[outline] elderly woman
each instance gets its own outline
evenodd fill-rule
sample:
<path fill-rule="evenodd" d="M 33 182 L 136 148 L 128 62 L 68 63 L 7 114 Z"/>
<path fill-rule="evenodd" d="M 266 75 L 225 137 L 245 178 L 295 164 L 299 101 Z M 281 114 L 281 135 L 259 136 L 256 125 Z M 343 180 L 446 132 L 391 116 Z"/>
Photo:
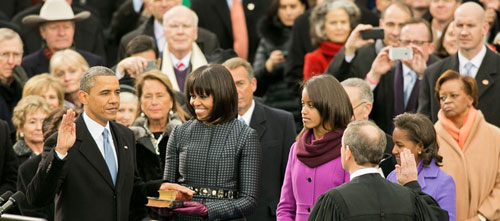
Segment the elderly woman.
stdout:
<path fill-rule="evenodd" d="M 325 1 L 314 8 L 310 16 L 311 32 L 311 36 L 312 44 L 318 46 L 316 50 L 305 55 L 303 76 L 304 74 L 304 81 L 316 75 L 322 74 L 327 68 L 330 62 L 343 46 L 347 39 L 352 29 L 357 25 L 360 18 L 360 10 L 352 1 L 344 0 L 338 0 L 336 1 Z"/>
<path fill-rule="evenodd" d="M 444 35 L 441 35 L 436 44 L 436 46 L 434 52 L 435 55 L 441 58 L 445 58 L 458 52 L 456 33 L 455 35 L 454 30 L 454 22 L 453 21 L 448 24 L 448 26 L 447 24 L 443 30 Z"/>
<path fill-rule="evenodd" d="M 13 149 L 18 158 L 18 163 L 21 164 L 28 159 L 41 153 L 43 150 L 44 139 L 42 129 L 42 124 L 50 111 L 49 106 L 43 97 L 34 95 L 30 95 L 21 99 L 14 109 L 12 120 L 16 130 L 17 141 L 14 145 Z"/>
<path fill-rule="evenodd" d="M 116 117 L 116 122 L 128 127 L 132 126 L 138 114 L 138 108 L 139 110 L 138 103 L 138 98 L 136 95 L 136 89 L 128 85 L 123 84 L 121 85 L 120 86 L 120 104 Z"/>
<path fill-rule="evenodd" d="M 443 170 L 452 176 L 456 184 L 457 200 L 457 220 L 494 220 L 500 220 L 500 129 L 486 121 L 481 111 L 476 109 L 478 102 L 478 92 L 475 79 L 467 76 L 463 76 L 453 70 L 448 70 L 436 81 L 435 96 L 439 100 L 441 109 L 438 113 L 438 120 L 435 125 L 439 147 L 439 152 L 443 157 Z"/>
<path fill-rule="evenodd" d="M 64 103 L 64 90 L 63 88 L 56 78 L 46 73 L 43 74 L 35 75 L 28 80 L 23 88 L 23 92 L 22 96 L 23 98 L 31 95 L 37 95 L 43 97 L 46 101 L 51 111 L 62 107 Z"/>
<path fill-rule="evenodd" d="M 392 137 L 394 143 L 394 147 L 392 152 L 396 158 L 398 164 L 401 165 L 400 153 L 407 147 L 415 157 L 415 161 L 417 165 L 417 180 L 422 188 L 421 190 L 435 199 L 442 209 L 448 211 L 449 219 L 451 221 L 455 220 L 456 208 L 456 197 L 455 184 L 453 178 L 441 169 L 443 157 L 438 154 L 438 145 L 436 139 L 436 133 L 432 123 L 426 116 L 419 114 L 404 113 L 395 117 L 394 122 L 395 128 L 393 132 Z M 396 174 L 396 170 L 394 170 L 388 175 L 387 179 L 392 182 L 404 185 Z"/>
<path fill-rule="evenodd" d="M 264 101 L 267 105 L 289 111 L 294 111 L 298 117 L 300 116 L 295 99 L 284 81 L 284 64 L 288 53 L 288 49 L 291 42 L 291 30 L 296 18 L 304 12 L 307 8 L 307 0 L 273 0 L 270 5 L 268 13 L 260 22 L 258 28 L 259 32 L 262 37 L 258 47 L 253 65 L 258 84 L 255 94 L 264 98 Z"/>
<path fill-rule="evenodd" d="M 85 59 L 77 52 L 71 49 L 66 49 L 57 52 L 53 55 L 50 61 L 50 73 L 57 78 L 63 87 L 65 92 L 65 100 L 69 102 L 73 105 L 67 107 L 75 109 L 77 112 L 81 112 L 83 107 L 78 98 L 79 85 L 82 75 L 89 67 L 89 66 Z"/>
<path fill-rule="evenodd" d="M 279 204 L 276 212 L 278 220 L 295 220 L 299 221 L 306 220 L 319 196 L 330 189 L 349 181 L 349 173 L 342 168 L 340 153 L 342 135 L 353 115 L 351 103 L 344 89 L 334 77 L 329 75 L 320 75 L 312 78 L 304 84 L 302 92 L 302 116 L 304 127 L 290 150 Z"/>
<path fill-rule="evenodd" d="M 194 118 L 175 128 L 171 133 L 167 148 L 164 181 L 173 182 L 190 187 L 194 190 L 193 201 L 184 201 L 184 208 L 174 209 L 175 216 L 172 220 L 222 220 L 243 219 L 250 214 L 256 206 L 261 166 L 261 151 L 256 133 L 242 121 L 237 120 L 237 108 L 238 98 L 236 88 L 230 73 L 223 65 L 211 64 L 200 67 L 187 76 L 185 97 L 188 104 L 187 108 Z"/>

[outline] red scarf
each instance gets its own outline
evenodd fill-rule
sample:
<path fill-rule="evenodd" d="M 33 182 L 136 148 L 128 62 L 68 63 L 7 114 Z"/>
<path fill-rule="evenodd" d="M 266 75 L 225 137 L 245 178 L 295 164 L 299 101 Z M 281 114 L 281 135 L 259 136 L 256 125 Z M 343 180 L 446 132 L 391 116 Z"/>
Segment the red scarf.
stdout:
<path fill-rule="evenodd" d="M 341 142 L 342 137 L 345 129 L 338 129 L 327 133 L 319 139 L 315 140 L 312 139 L 313 134 L 313 129 L 307 129 L 300 138 L 297 142 L 297 151 L 296 153 L 299 160 L 306 165 L 311 168 L 317 167 L 336 158 L 340 156 Z"/>

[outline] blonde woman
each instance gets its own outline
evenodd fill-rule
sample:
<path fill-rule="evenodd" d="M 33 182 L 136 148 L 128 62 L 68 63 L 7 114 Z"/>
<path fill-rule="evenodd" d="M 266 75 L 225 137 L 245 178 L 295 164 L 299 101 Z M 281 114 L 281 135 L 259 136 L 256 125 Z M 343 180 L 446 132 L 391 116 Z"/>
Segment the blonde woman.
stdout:
<path fill-rule="evenodd" d="M 52 76 L 47 73 L 43 73 L 45 74 L 36 75 L 28 80 L 25 85 L 23 89 L 22 98 L 32 95 L 37 95 L 43 97 L 46 101 L 51 111 L 56 109 L 62 107 L 64 103 L 64 89 L 60 83 L 59 83 L 58 79 Z"/>
<path fill-rule="evenodd" d="M 64 89 L 65 95 L 65 100 L 73 104 L 74 108 L 77 112 L 81 111 L 82 105 L 78 99 L 79 83 L 83 73 L 89 68 L 88 64 L 81 54 L 71 49 L 67 49 L 56 52 L 53 56 L 50 61 L 50 73 L 59 80 Z"/>
<path fill-rule="evenodd" d="M 42 129 L 43 120 L 47 117 L 50 111 L 49 106 L 43 97 L 35 95 L 31 95 L 21 99 L 15 108 L 14 108 L 12 121 L 16 129 L 17 142 L 14 145 L 13 149 L 18 159 L 18 163 L 21 164 L 28 159 L 41 153 L 43 150 L 44 139 Z"/>

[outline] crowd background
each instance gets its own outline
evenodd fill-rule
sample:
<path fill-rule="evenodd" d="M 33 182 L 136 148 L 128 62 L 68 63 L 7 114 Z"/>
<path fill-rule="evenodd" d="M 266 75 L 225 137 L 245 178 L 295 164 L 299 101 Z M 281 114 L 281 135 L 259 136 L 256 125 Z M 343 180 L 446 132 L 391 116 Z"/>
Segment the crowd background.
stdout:
<path fill-rule="evenodd" d="M 432 197 L 449 214 L 449 220 L 500 220 L 500 105 L 497 101 L 500 94 L 500 0 L 488 0 L 182 0 L 1 0 L 0 12 L 0 193 L 10 190 L 29 192 L 45 147 L 54 148 L 54 139 L 48 139 L 56 130 L 68 109 L 85 118 L 97 104 L 84 104 L 82 79 L 90 73 L 102 71 L 115 76 L 120 89 L 118 104 L 112 120 L 130 129 L 135 144 L 137 177 L 146 182 L 165 181 L 194 189 L 194 199 L 181 210 L 153 210 L 141 205 L 131 205 L 130 212 L 117 216 L 132 220 L 155 219 L 197 220 L 201 219 L 306 220 L 319 196 L 351 180 L 341 161 L 342 136 L 351 121 L 371 120 L 385 133 L 384 154 L 377 161 L 380 174 L 391 182 L 403 185 L 395 170 L 401 163 L 400 155 L 405 147 L 414 155 L 420 189 Z M 31 198 L 9 212 L 51 220 L 60 218 L 53 208 L 61 208 L 57 200 Z M 392 59 L 392 48 L 405 47 L 412 51 L 411 59 Z M 362 33 L 375 28 L 383 29 L 382 37 L 363 38 Z M 227 195 L 219 197 L 202 193 L 208 189 Z"/>

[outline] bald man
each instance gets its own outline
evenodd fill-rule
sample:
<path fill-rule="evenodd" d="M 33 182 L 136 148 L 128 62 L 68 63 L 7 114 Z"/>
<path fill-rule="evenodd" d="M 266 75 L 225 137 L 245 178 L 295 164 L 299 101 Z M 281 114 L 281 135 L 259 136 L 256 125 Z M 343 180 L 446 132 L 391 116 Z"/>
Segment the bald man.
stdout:
<path fill-rule="evenodd" d="M 449 69 L 457 71 L 463 75 L 467 75 L 476 79 L 478 90 L 478 97 L 479 101 L 476 108 L 481 110 L 487 122 L 500 126 L 500 105 L 498 99 L 500 92 L 500 74 L 500 56 L 486 47 L 484 40 L 489 28 L 489 26 L 485 19 L 485 12 L 479 4 L 472 2 L 466 2 L 457 8 L 454 15 L 455 19 L 455 29 L 459 52 L 430 66 L 425 70 L 421 84 L 418 103 L 418 112 L 429 116 L 433 122 L 437 121 L 437 114 L 440 108 L 439 102 L 434 95 L 434 90 L 436 81 L 442 73 Z"/>

